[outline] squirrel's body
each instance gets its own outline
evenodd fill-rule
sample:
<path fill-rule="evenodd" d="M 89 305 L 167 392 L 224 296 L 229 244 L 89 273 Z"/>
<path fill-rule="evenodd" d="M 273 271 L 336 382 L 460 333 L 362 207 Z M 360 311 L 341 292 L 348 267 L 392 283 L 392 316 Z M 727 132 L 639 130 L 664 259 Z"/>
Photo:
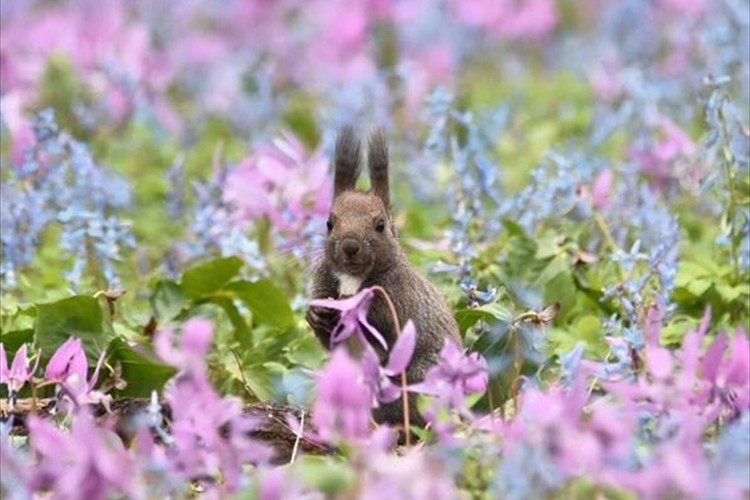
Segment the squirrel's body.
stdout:
<path fill-rule="evenodd" d="M 398 243 L 390 212 L 388 177 L 388 155 L 384 137 L 378 131 L 371 137 L 369 152 L 371 192 L 356 191 L 354 187 L 360 168 L 360 152 L 359 143 L 351 129 L 344 129 L 339 136 L 336 147 L 334 200 L 328 224 L 329 232 L 324 255 L 315 268 L 312 289 L 313 298 L 339 298 L 353 295 L 363 288 L 379 286 L 385 290 L 393 303 L 401 327 L 410 319 L 416 328 L 417 338 L 414 354 L 407 370 L 407 381 L 413 383 L 423 380 L 428 370 L 439 360 L 440 352 L 446 340 L 462 344 L 457 324 L 450 309 L 435 287 L 414 268 Z M 368 321 L 383 335 L 390 348 L 397 338 L 389 307 L 381 295 L 377 294 L 368 314 Z M 306 317 L 324 347 L 330 349 L 330 335 L 339 317 L 334 311 L 311 306 Z M 397 424 L 403 421 L 402 403 L 400 399 L 393 403 L 382 405 L 373 412 L 376 421 Z M 423 425 L 412 400 L 411 409 L 412 422 Z M 382 361 L 387 358 L 387 353 L 379 352 Z"/>

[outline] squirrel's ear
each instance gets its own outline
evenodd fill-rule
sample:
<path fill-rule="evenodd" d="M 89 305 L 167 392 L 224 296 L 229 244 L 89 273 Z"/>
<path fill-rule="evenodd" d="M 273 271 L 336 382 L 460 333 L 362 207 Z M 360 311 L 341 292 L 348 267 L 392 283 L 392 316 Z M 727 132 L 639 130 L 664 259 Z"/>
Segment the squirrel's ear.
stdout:
<path fill-rule="evenodd" d="M 334 198 L 338 197 L 343 191 L 355 189 L 356 182 L 361 170 L 361 164 L 360 141 L 352 126 L 345 126 L 340 131 L 336 140 L 334 160 Z"/>
<path fill-rule="evenodd" d="M 370 136 L 369 141 L 368 162 L 371 185 L 372 192 L 381 199 L 386 209 L 390 212 L 389 181 L 388 165 L 389 166 L 387 143 L 385 135 L 382 129 L 378 128 Z"/>

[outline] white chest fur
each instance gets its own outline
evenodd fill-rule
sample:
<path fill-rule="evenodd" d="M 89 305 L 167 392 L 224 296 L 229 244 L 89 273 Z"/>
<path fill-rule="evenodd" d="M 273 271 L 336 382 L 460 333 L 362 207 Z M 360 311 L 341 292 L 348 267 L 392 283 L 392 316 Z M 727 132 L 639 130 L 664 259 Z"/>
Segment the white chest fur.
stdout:
<path fill-rule="evenodd" d="M 339 295 L 343 297 L 344 296 L 351 296 L 356 294 L 359 290 L 362 284 L 363 279 L 344 273 L 336 273 L 336 277 L 339 282 Z"/>

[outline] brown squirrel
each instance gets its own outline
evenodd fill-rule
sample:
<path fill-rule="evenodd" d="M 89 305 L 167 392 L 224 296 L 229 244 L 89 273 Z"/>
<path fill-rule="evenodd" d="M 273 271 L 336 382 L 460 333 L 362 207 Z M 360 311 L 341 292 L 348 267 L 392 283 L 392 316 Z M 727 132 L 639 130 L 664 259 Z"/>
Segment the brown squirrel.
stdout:
<path fill-rule="evenodd" d="M 412 384 L 423 380 L 427 372 L 439 359 L 441 349 L 447 339 L 462 345 L 458 327 L 451 310 L 435 287 L 414 268 L 398 243 L 391 211 L 389 191 L 389 164 L 387 143 L 383 131 L 377 129 L 369 138 L 368 164 L 371 186 L 369 191 L 356 190 L 355 185 L 361 169 L 361 142 L 351 127 L 345 127 L 338 133 L 334 157 L 334 190 L 332 207 L 327 224 L 328 232 L 324 255 L 316 265 L 312 286 L 312 299 L 349 297 L 365 287 L 381 286 L 392 300 L 401 327 L 410 319 L 416 327 L 417 337 L 414 353 L 407 370 L 407 382 Z M 330 349 L 330 336 L 339 319 L 339 313 L 334 310 L 312 306 L 307 311 L 306 319 L 325 348 Z M 368 314 L 368 321 L 382 334 L 390 349 L 397 340 L 392 315 L 384 298 L 377 294 Z M 392 403 L 382 405 L 374 410 L 373 417 L 379 423 L 400 424 L 403 420 L 403 403 L 400 399 Z M 418 414 L 412 397 L 410 403 L 410 416 L 412 424 L 424 426 L 424 420 Z M 384 361 L 389 353 L 380 350 L 375 342 L 370 342 Z"/>

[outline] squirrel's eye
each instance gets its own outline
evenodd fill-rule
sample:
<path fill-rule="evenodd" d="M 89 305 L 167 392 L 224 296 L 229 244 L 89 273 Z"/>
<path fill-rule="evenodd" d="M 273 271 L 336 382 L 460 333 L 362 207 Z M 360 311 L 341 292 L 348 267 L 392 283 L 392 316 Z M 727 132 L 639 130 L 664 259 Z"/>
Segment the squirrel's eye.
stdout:
<path fill-rule="evenodd" d="M 332 231 L 333 227 L 333 222 L 331 218 L 330 217 L 327 221 L 326 225 L 329 232 Z"/>
<path fill-rule="evenodd" d="M 379 218 L 376 222 L 375 227 L 376 231 L 382 233 L 385 229 L 385 221 L 383 218 Z"/>

